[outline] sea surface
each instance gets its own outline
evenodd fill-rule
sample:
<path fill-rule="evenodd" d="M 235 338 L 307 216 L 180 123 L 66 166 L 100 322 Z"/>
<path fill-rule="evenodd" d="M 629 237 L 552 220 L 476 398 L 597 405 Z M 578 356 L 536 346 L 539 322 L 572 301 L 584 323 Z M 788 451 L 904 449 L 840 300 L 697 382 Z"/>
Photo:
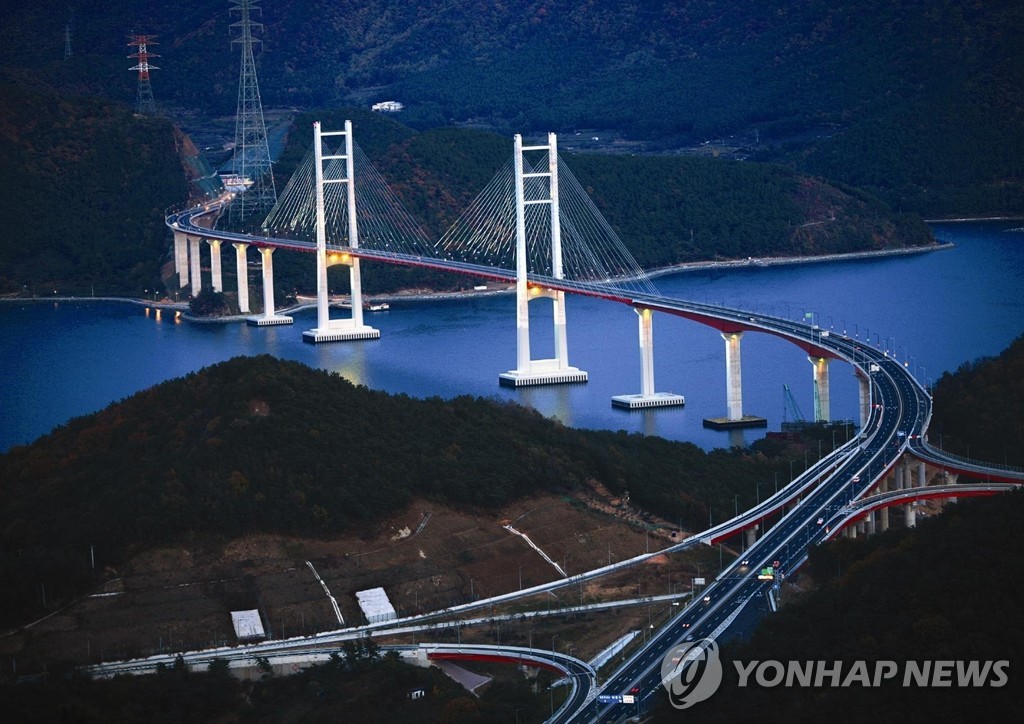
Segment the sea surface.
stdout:
<path fill-rule="evenodd" d="M 387 312 L 368 313 L 365 320 L 383 333 L 380 340 L 316 345 L 303 343 L 301 331 L 315 327 L 315 309 L 296 313 L 294 326 L 255 329 L 244 324 L 191 324 L 131 303 L 87 301 L 0 302 L 0 451 L 29 442 L 74 417 L 90 413 L 152 385 L 239 355 L 271 354 L 335 372 L 370 388 L 422 397 L 470 395 L 518 401 L 575 427 L 618 430 L 692 442 L 706 449 L 750 443 L 765 434 L 765 429 L 723 432 L 704 429 L 702 419 L 726 415 L 724 342 L 715 330 L 687 320 L 657 314 L 654 323 L 656 390 L 685 395 L 686 407 L 629 412 L 611 407 L 611 396 L 640 392 L 640 364 L 636 315 L 629 307 L 598 299 L 568 298 L 569 363 L 589 372 L 589 383 L 514 390 L 498 386 L 498 375 L 515 366 L 515 296 L 469 294 L 459 299 L 394 301 Z M 843 332 L 896 354 L 926 384 L 978 357 L 997 355 L 1024 331 L 1024 232 L 1021 221 L 933 223 L 936 238 L 954 243 L 951 249 L 904 256 L 790 265 L 691 271 L 655 278 L 660 293 L 801 320 L 811 313 L 821 328 Z M 770 431 L 796 415 L 785 406 L 783 386 L 788 384 L 804 418 L 813 417 L 812 366 L 796 346 L 768 334 L 746 333 L 742 341 L 743 412 L 768 418 Z M 836 361 L 831 365 L 831 415 L 834 420 L 857 418 L 857 386 L 849 365 Z M 549 302 L 530 304 L 533 358 L 553 356 Z"/>

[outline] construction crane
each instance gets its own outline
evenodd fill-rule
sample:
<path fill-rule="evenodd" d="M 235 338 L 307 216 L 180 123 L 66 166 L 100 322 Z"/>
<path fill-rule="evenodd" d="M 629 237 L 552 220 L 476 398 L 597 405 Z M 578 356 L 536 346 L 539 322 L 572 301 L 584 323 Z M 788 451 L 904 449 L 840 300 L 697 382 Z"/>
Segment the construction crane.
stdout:
<path fill-rule="evenodd" d="M 788 384 L 783 384 L 784 400 L 783 421 L 782 426 L 784 430 L 788 429 L 792 430 L 797 429 L 801 429 L 806 425 L 806 421 L 794 397 Z M 787 418 L 788 415 L 792 415 L 793 421 L 789 422 Z"/>

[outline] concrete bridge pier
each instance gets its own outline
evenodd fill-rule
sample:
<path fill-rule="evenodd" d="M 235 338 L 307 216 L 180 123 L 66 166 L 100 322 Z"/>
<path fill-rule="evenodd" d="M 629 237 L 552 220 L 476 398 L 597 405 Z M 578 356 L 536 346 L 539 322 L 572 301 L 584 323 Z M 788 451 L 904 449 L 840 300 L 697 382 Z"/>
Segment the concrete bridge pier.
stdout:
<path fill-rule="evenodd" d="M 174 231 L 174 261 L 175 271 L 178 275 L 179 285 L 179 289 L 188 285 L 189 281 L 188 240 L 187 235 L 182 232 Z"/>
<path fill-rule="evenodd" d="M 238 289 L 238 305 L 240 314 L 250 314 L 249 302 L 247 254 L 248 244 L 242 243 L 233 243 L 236 253 L 236 270 Z"/>
<path fill-rule="evenodd" d="M 681 395 L 670 393 L 655 393 L 654 380 L 653 315 L 652 310 L 648 308 L 633 308 L 638 316 L 639 336 L 639 344 L 641 359 L 641 391 L 639 395 L 618 395 L 612 397 L 612 406 L 628 409 L 638 409 L 686 404 L 685 398 Z"/>
<path fill-rule="evenodd" d="M 830 395 L 829 372 L 829 359 L 824 357 L 817 357 L 807 356 L 813 367 L 813 385 L 814 413 L 816 422 L 830 422 Z"/>
<path fill-rule="evenodd" d="M 221 253 L 221 240 L 217 239 L 207 239 L 210 248 L 211 260 L 211 283 L 213 291 L 219 293 L 223 292 L 222 264 Z"/>
<path fill-rule="evenodd" d="M 858 368 L 855 368 L 855 376 L 858 383 L 859 399 L 860 421 L 860 426 L 862 430 L 867 424 L 870 416 L 871 404 L 870 381 L 867 375 Z"/>
<path fill-rule="evenodd" d="M 743 331 L 722 332 L 721 336 L 725 342 L 726 350 L 725 360 L 726 364 L 727 417 L 723 418 L 709 418 L 703 420 L 703 426 L 715 429 L 726 429 L 742 427 L 767 427 L 767 419 L 743 414 L 742 395 L 742 370 L 740 350 L 740 344 Z"/>
<path fill-rule="evenodd" d="M 273 283 L 273 264 L 272 260 L 273 248 L 266 247 L 259 249 L 262 261 L 263 303 L 264 311 L 262 315 L 252 317 L 247 320 L 250 325 L 257 326 L 269 326 L 293 324 L 293 318 L 283 315 L 277 315 L 275 311 L 275 305 Z"/>
<path fill-rule="evenodd" d="M 888 507 L 884 507 L 878 510 L 878 527 L 881 532 L 887 531 L 889 527 L 889 511 Z M 889 481 L 888 477 L 883 477 L 879 482 L 879 493 L 887 492 L 889 488 Z"/>
<path fill-rule="evenodd" d="M 908 528 L 916 527 L 916 508 L 914 507 L 914 503 L 908 503 L 905 507 L 905 526 Z"/>
<path fill-rule="evenodd" d="M 867 513 L 865 517 L 865 532 L 867 535 L 871 535 L 875 534 L 876 530 L 876 526 L 875 515 L 873 511 Z"/>
<path fill-rule="evenodd" d="M 726 379 L 728 420 L 733 421 L 741 420 L 743 416 L 742 403 L 742 373 L 740 344 L 743 332 L 722 333 L 722 336 L 726 344 Z"/>
<path fill-rule="evenodd" d="M 757 527 L 756 526 L 745 529 L 745 548 L 749 549 L 754 546 L 757 540 Z"/>
<path fill-rule="evenodd" d="M 190 268 L 191 296 L 196 296 L 200 293 L 202 288 L 201 273 L 200 250 L 200 237 L 194 236 L 188 236 L 189 246 Z"/>

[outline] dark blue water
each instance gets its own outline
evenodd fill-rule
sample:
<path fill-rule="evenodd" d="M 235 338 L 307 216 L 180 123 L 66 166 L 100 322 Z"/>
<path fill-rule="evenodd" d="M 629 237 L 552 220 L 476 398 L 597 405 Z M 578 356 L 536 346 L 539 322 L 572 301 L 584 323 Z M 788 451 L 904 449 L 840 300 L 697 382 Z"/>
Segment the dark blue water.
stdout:
<path fill-rule="evenodd" d="M 71 418 L 96 410 L 154 384 L 238 355 L 268 353 L 336 372 L 367 387 L 423 397 L 469 395 L 516 400 L 576 427 L 618 429 L 691 441 L 707 449 L 758 439 L 764 430 L 724 433 L 703 429 L 702 419 L 726 414 L 724 342 L 712 328 L 660 314 L 654 319 L 656 389 L 686 395 L 687 406 L 631 413 L 610 407 L 611 395 L 640 392 L 636 315 L 627 307 L 598 300 L 572 297 L 568 303 L 570 363 L 590 372 L 589 384 L 514 390 L 498 387 L 497 375 L 515 366 L 515 314 L 512 294 L 454 300 L 392 303 L 390 312 L 367 315 L 367 322 L 382 330 L 381 340 L 315 346 L 302 343 L 301 331 L 315 326 L 314 310 L 297 314 L 295 326 L 259 329 L 240 324 L 190 325 L 127 303 L 0 303 L 0 450 L 29 441 Z M 1024 232 L 1008 231 L 1020 222 L 936 223 L 935 235 L 956 244 L 952 250 L 885 259 L 688 273 L 656 279 L 661 293 L 799 319 L 813 311 L 821 328 L 847 332 L 893 351 L 925 381 L 979 357 L 996 355 L 1024 331 Z M 783 384 L 789 384 L 805 417 L 813 415 L 811 365 L 797 347 L 769 335 L 747 333 L 742 340 L 744 412 L 768 417 L 770 429 L 778 429 L 784 413 Z M 849 366 L 835 361 L 831 368 L 832 419 L 857 418 L 857 386 Z M 549 303 L 531 304 L 534 357 L 551 356 Z"/>

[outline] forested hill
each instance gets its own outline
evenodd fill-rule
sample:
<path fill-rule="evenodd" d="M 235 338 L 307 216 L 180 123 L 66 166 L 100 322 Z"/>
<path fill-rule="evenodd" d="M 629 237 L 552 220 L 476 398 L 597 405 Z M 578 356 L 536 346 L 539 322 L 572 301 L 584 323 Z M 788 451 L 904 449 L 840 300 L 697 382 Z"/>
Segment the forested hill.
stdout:
<path fill-rule="evenodd" d="M 881 193 L 895 208 L 929 213 L 1024 212 L 1024 43 L 1024 4 L 970 0 L 697 0 L 678 2 L 531 0 L 424 0 L 414 3 L 403 0 L 263 0 L 256 18 L 263 24 L 258 54 L 260 87 L 265 106 L 308 108 L 395 99 L 407 104 L 403 116 L 418 129 L 472 123 L 503 132 L 609 130 L 665 148 L 719 139 L 765 157 L 781 158 L 807 170 Z M 128 31 L 157 34 L 154 92 L 159 104 L 196 107 L 207 116 L 232 113 L 237 99 L 238 47 L 231 44 L 229 3 L 224 0 L 160 3 L 149 0 L 113 0 L 103 3 L 2 0 L 4 22 L 0 27 L 0 66 L 39 74 L 62 87 L 133 102 L 135 81 L 125 57 Z M 64 61 L 64 30 L 71 14 L 73 56 Z"/>
<path fill-rule="evenodd" d="M 6 587 L 0 602 L 0 616 L 8 615 L 31 598 L 39 580 L 62 581 L 64 594 L 83 584 L 82 551 L 96 543 L 114 565 L 125 549 L 175 540 L 188 533 L 228 536 L 265 531 L 315 537 L 362 529 L 421 497 L 464 508 L 492 510 L 512 499 L 539 491 L 569 490 L 593 478 L 619 494 L 627 490 L 638 505 L 694 527 L 706 525 L 709 504 L 717 511 L 733 510 L 737 493 L 742 504 L 753 504 L 757 482 L 772 479 L 772 462 L 761 456 L 719 450 L 707 454 L 694 445 L 619 433 L 574 430 L 517 405 L 467 398 L 421 400 L 358 388 L 336 375 L 266 356 L 235 359 L 143 391 L 98 413 L 74 420 L 31 444 L 0 455 L 0 576 Z M 782 472 L 786 461 L 779 459 L 773 470 Z"/>
<path fill-rule="evenodd" d="M 163 209 L 186 198 L 186 185 L 171 123 L 163 118 L 134 117 L 128 107 L 94 98 L 63 97 L 41 88 L 31 90 L 0 81 L 0 208 L 5 232 L 0 235 L 0 292 L 17 292 L 45 296 L 55 293 L 84 295 L 117 293 L 140 297 L 160 284 L 159 266 L 167 251 Z"/>
<path fill-rule="evenodd" d="M 945 372 L 935 386 L 933 415 L 929 436 L 930 442 L 954 453 L 1000 464 L 1024 467 L 1024 335 L 999 355 L 963 364 L 955 373 Z"/>

